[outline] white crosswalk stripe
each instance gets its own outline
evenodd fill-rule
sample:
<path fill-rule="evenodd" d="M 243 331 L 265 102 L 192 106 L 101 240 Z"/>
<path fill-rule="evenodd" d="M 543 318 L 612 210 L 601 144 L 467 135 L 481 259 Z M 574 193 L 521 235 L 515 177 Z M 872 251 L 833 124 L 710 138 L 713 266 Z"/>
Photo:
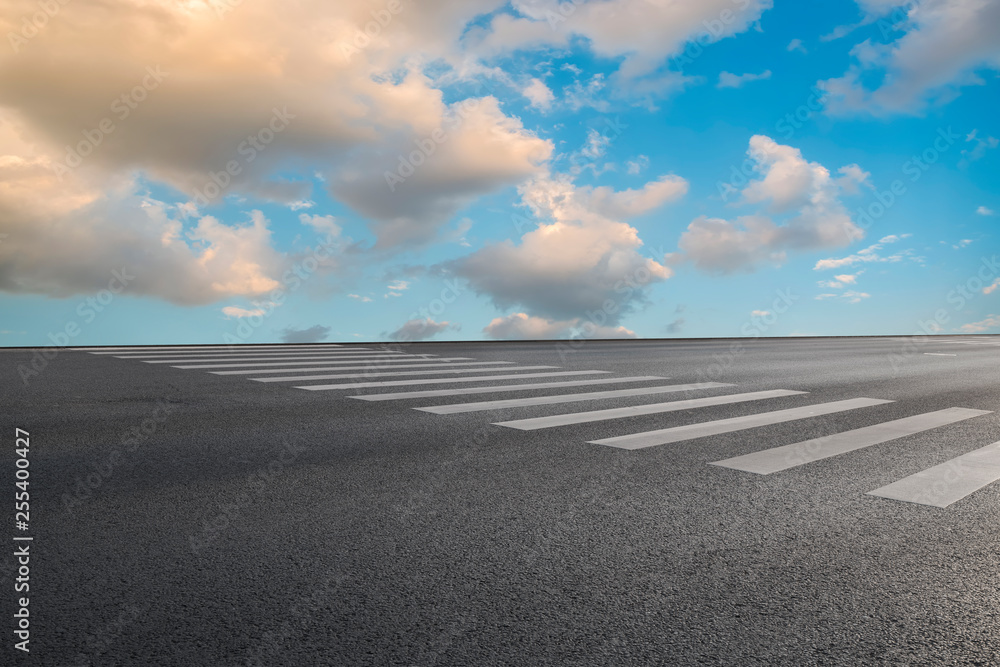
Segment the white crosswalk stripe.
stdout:
<path fill-rule="evenodd" d="M 203 353 L 181 352 L 180 351 L 168 354 L 123 354 L 108 355 L 121 359 L 153 360 L 168 359 L 209 359 L 215 357 L 226 359 L 255 358 L 266 356 L 273 356 L 283 358 L 290 358 L 309 355 L 327 355 L 333 357 L 349 358 L 354 356 L 378 354 L 389 355 L 401 355 L 401 352 L 396 352 L 372 350 L 318 350 L 276 351 L 262 350 L 260 351 L 228 352 L 207 352 Z M 408 355 L 412 356 L 435 356 L 433 355 Z"/>
<path fill-rule="evenodd" d="M 996 442 L 928 469 L 909 476 L 903 479 L 867 493 L 869 495 L 912 503 L 944 508 L 995 482 L 1000 481 L 1000 442 Z"/>
<path fill-rule="evenodd" d="M 142 363 L 153 364 L 205 364 L 218 363 L 275 361 L 293 363 L 304 361 L 326 360 L 330 361 L 343 360 L 354 361 L 368 359 L 400 358 L 404 355 L 355 355 L 347 356 L 327 354 L 317 354 L 304 356 L 288 357 L 266 355 L 257 357 L 253 356 L 232 358 L 211 358 L 207 359 L 191 358 L 176 358 L 149 360 L 142 360 Z M 252 365 L 250 362 L 245 365 Z"/>
<path fill-rule="evenodd" d="M 439 368 L 415 371 L 385 371 L 344 374 L 334 374 L 256 378 L 249 378 L 257 382 L 294 382 L 336 379 L 355 379 L 375 377 L 398 376 L 433 375 L 476 373 L 501 372 L 527 370 L 537 370 L 559 368 L 558 366 L 544 365 L 534 366 L 507 366 L 500 368 L 465 368 L 461 369 Z"/>
<path fill-rule="evenodd" d="M 204 364 L 205 363 L 177 365 L 171 367 L 188 370 L 205 370 L 225 368 L 273 367 L 288 366 L 292 367 L 330 363 L 333 361 L 323 357 L 306 360 L 267 362 L 212 363 Z M 385 357 L 358 357 L 354 359 L 358 363 L 363 363 L 372 362 L 383 359 Z"/>
<path fill-rule="evenodd" d="M 132 346 L 110 347 L 74 347 L 69 349 L 73 351 L 84 351 L 93 354 L 119 354 L 123 351 L 128 352 L 149 351 L 150 353 L 161 351 L 167 352 L 180 350 L 193 352 L 210 351 L 259 350 L 320 349 L 337 349 L 343 346 L 332 344 L 316 344 L 284 345 L 274 344 L 272 345 L 220 345 L 216 346 L 204 345 L 176 346 Z M 370 349 L 362 347 L 351 347 L 346 349 Z"/>
<path fill-rule="evenodd" d="M 986 414 L 988 411 L 959 408 L 950 408 L 843 432 L 819 438 L 769 449 L 711 463 L 717 466 L 766 475 L 918 433 Z"/>
<path fill-rule="evenodd" d="M 352 364 L 362 363 L 366 365 L 356 367 L 362 369 L 391 368 L 430 368 L 439 366 L 460 365 L 509 365 L 515 362 L 503 361 L 493 361 L 485 362 L 470 360 L 466 363 L 450 363 L 454 361 L 466 360 L 470 358 L 458 357 L 454 358 L 425 359 L 415 358 L 400 358 L 376 360 L 367 362 L 360 362 L 356 361 L 314 362 L 321 366 L 310 368 L 288 367 L 284 365 L 280 368 L 259 368 L 223 371 L 208 371 L 215 375 L 253 375 L 295 372 L 328 372 L 357 369 Z"/>
<path fill-rule="evenodd" d="M 213 374 L 218 375 L 230 374 L 257 375 L 272 373 L 304 373 L 364 371 L 369 375 L 382 371 L 395 373 L 399 369 L 426 369 L 427 374 L 444 373 L 455 367 L 477 366 L 473 369 L 459 372 L 494 371 L 490 368 L 477 368 L 486 366 L 505 365 L 495 370 L 501 371 L 514 370 L 513 362 L 488 362 L 470 361 L 472 362 L 404 364 L 385 365 L 378 363 L 364 365 L 303 368 L 258 369 L 235 371 L 209 371 Z M 324 378 L 328 376 L 319 376 L 309 375 L 290 379 L 311 379 L 315 377 Z M 555 366 L 541 366 L 536 368 L 558 368 Z M 276 377 L 273 381 L 287 381 Z M 260 378 L 261 381 L 268 381 L 269 378 Z"/>
<path fill-rule="evenodd" d="M 369 402 L 406 400 L 565 389 L 617 384 L 658 382 L 670 379 L 662 376 L 595 377 L 612 374 L 604 370 L 565 371 L 549 365 L 518 366 L 516 361 L 479 361 L 469 357 L 442 357 L 410 354 L 391 349 L 307 344 L 299 345 L 72 348 L 94 354 L 267 383 L 292 384 L 295 389 L 317 392 L 447 385 L 441 388 L 393 391 L 353 395 L 348 398 Z M 987 410 L 948 408 L 711 462 L 717 467 L 768 475 L 988 414 Z M 870 496 L 944 508 L 1000 480 L 1000 441 L 869 492 Z M 855 398 L 596 439 L 586 442 L 630 451 L 892 403 L 886 399 Z M 703 392 L 737 386 L 727 382 L 689 382 L 501 398 L 490 400 L 416 406 L 412 409 L 436 415 L 448 415 L 561 405 L 592 401 L 634 399 L 673 393 Z M 705 396 L 665 402 L 532 417 L 494 422 L 495 426 L 527 431 L 560 427 L 804 395 L 804 391 L 779 389 Z M 954 345 L 1000 345 L 1000 339 L 938 341 Z M 928 352 L 929 356 L 954 356 Z"/>
<path fill-rule="evenodd" d="M 589 441 L 591 443 L 632 450 L 684 441 L 698 438 L 818 416 L 884 404 L 893 402 L 888 400 L 864 398 L 857 398 L 839 401 L 700 423 Z"/>
<path fill-rule="evenodd" d="M 698 383 L 593 392 L 513 399 L 419 407 L 413 409 L 438 414 L 453 414 L 500 409 L 557 404 L 614 398 L 629 397 L 670 393 L 695 391 L 734 386 L 726 383 L 706 382 L 708 383 Z"/>
<path fill-rule="evenodd" d="M 384 401 L 454 396 L 482 393 L 500 393 L 557 388 L 653 381 L 665 380 L 670 378 L 658 376 L 637 376 L 635 377 L 606 378 L 566 381 L 533 383 L 479 387 L 464 387 L 456 389 L 425 390 L 371 394 L 351 396 L 349 398 L 367 401 Z"/>
<path fill-rule="evenodd" d="M 531 430 L 643 415 L 655 414 L 690 409 L 805 394 L 806 392 L 787 390 L 769 390 L 765 391 L 700 398 L 646 405 L 556 415 L 525 419 L 497 422 L 496 425 L 523 430 Z"/>
<path fill-rule="evenodd" d="M 313 391 L 317 391 L 366 388 L 375 387 L 405 386 L 467 382 L 478 382 L 516 379 L 571 376 L 609 373 L 609 371 L 599 370 L 589 370 L 585 371 L 566 371 L 543 373 L 534 373 L 500 376 L 487 376 L 467 378 L 442 378 L 411 380 L 385 381 L 321 385 L 312 385 L 298 386 L 295 388 Z"/>

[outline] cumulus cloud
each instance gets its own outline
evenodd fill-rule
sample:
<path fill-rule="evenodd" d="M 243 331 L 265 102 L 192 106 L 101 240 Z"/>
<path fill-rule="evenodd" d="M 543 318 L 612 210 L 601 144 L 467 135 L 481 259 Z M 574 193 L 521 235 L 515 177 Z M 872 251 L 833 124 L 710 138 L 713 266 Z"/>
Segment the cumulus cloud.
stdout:
<path fill-rule="evenodd" d="M 514 313 L 504 317 L 495 318 L 483 331 L 488 337 L 503 340 L 534 340 L 575 338 L 598 339 L 630 339 L 638 337 L 635 332 L 620 325 L 615 326 L 599 325 L 592 321 L 581 318 L 575 318 L 568 320 L 555 320 L 542 317 L 530 316 L 525 313 Z"/>
<path fill-rule="evenodd" d="M 985 206 L 979 206 L 976 210 L 976 214 L 983 216 L 992 216 L 996 213 L 991 209 Z"/>
<path fill-rule="evenodd" d="M 430 339 L 438 334 L 448 330 L 457 330 L 461 327 L 457 324 L 446 321 L 442 322 L 436 322 L 432 318 L 428 317 L 423 319 L 412 319 L 407 321 L 398 329 L 387 335 L 390 339 L 400 341 L 418 341 Z"/>
<path fill-rule="evenodd" d="M 747 73 L 740 75 L 733 74 L 725 71 L 720 72 L 716 87 L 720 89 L 729 88 L 739 88 L 748 83 L 755 81 L 771 79 L 772 73 L 770 70 L 766 70 L 760 73 Z"/>
<path fill-rule="evenodd" d="M 442 112 L 441 124 L 418 136 L 406 132 L 383 139 L 384 147 L 367 150 L 339 172 L 331 189 L 339 198 L 371 220 L 380 248 L 429 242 L 456 212 L 475 198 L 506 185 L 513 185 L 542 172 L 553 151 L 553 144 L 524 129 L 520 120 L 506 116 L 500 109 L 498 99 L 491 96 L 454 103 Z"/>
<path fill-rule="evenodd" d="M 316 325 L 311 327 L 303 329 L 285 328 L 280 333 L 281 340 L 285 343 L 295 343 L 300 344 L 321 342 L 327 338 L 333 328 L 320 325 Z"/>
<path fill-rule="evenodd" d="M 826 110 L 833 114 L 864 113 L 879 115 L 922 112 L 929 104 L 944 102 L 956 96 L 960 87 L 967 85 L 981 85 L 984 81 L 975 73 L 980 69 L 1000 70 L 1000 3 L 987 0 L 925 0 L 909 4 L 900 24 L 896 24 L 896 17 L 885 15 L 904 3 L 887 0 L 864 0 L 861 5 L 869 15 L 868 23 L 877 18 L 884 35 L 901 28 L 903 35 L 888 43 L 876 43 L 866 39 L 851 50 L 853 61 L 845 75 L 818 83 L 828 93 Z"/>
<path fill-rule="evenodd" d="M 540 317 L 533 317 L 523 313 L 514 313 L 508 316 L 495 318 L 482 330 L 488 337 L 503 340 L 530 340 L 566 338 L 577 320 L 551 320 Z"/>
<path fill-rule="evenodd" d="M 523 88 L 522 95 L 529 100 L 531 106 L 544 110 L 549 110 L 554 99 L 554 94 L 544 82 L 537 78 L 532 78 L 529 84 Z"/>
<path fill-rule="evenodd" d="M 664 72 L 661 68 L 668 59 L 682 53 L 688 42 L 697 39 L 700 47 L 742 32 L 759 19 L 762 13 L 772 5 L 771 0 L 747 0 L 738 4 L 728 0 L 702 0 L 698 2 L 634 2 L 630 0 L 594 0 L 566 3 L 559 0 L 517 0 L 511 4 L 518 14 L 501 13 L 494 16 L 488 27 L 472 31 L 467 40 L 475 52 L 486 58 L 520 49 L 547 46 L 565 47 L 581 36 L 595 55 L 606 58 L 621 58 L 622 62 L 613 77 L 616 89 L 643 95 L 659 95 L 683 84 L 684 78 L 675 72 Z"/>
<path fill-rule="evenodd" d="M 643 302 L 648 285 L 667 279 L 672 273 L 666 266 L 641 254 L 642 242 L 635 227 L 609 216 L 613 214 L 628 216 L 645 213 L 682 194 L 687 185 L 675 176 L 663 177 L 638 190 L 617 192 L 604 188 L 578 187 L 570 179 L 546 177 L 531 180 L 520 188 L 522 199 L 539 221 L 538 228 L 524 234 L 517 245 L 510 240 L 489 245 L 464 258 L 445 264 L 445 268 L 468 280 L 477 293 L 488 295 L 499 308 L 519 306 L 530 316 L 559 320 L 587 317 L 589 312 L 604 311 L 604 321 L 595 324 L 616 326 L 620 318 Z"/>
<path fill-rule="evenodd" d="M 254 296 L 272 287 L 288 259 L 271 248 L 266 221 L 240 226 L 205 214 L 208 207 L 228 197 L 281 203 L 294 211 L 312 207 L 311 190 L 317 183 L 368 218 L 382 248 L 432 240 L 453 213 L 473 198 L 539 174 L 553 147 L 504 114 L 490 94 L 445 104 L 440 87 L 423 70 L 429 61 L 463 67 L 458 44 L 471 19 L 502 7 L 500 0 L 472 0 L 462 3 L 403 4 L 389 23 L 365 38 L 363 30 L 372 20 L 370 2 L 305 0 L 292 6 L 273 0 L 232 7 L 223 3 L 116 0 L 97 11 L 71 2 L 45 28 L 45 39 L 0 52 L 0 171 L 0 218 L 11 239 L 0 252 L 0 289 L 63 296 L 103 288 L 111 271 L 126 265 L 143 269 L 129 290 L 183 304 L 207 303 L 232 296 Z M 439 132 L 448 140 L 427 155 L 419 171 L 392 192 L 383 176 Z M 19 31 L 17 20 L 38 10 L 34 0 L 12 0 L 0 21 L 4 34 Z M 153 202 L 146 194 L 150 183 L 181 194 L 180 201 Z M 324 235 L 338 228 L 332 217 L 310 215 L 302 221 Z"/>
<path fill-rule="evenodd" d="M 833 179 L 828 169 L 818 163 L 805 160 L 798 148 L 779 144 L 763 134 L 750 138 L 748 153 L 761 177 L 751 181 L 742 191 L 742 204 L 759 204 L 765 212 L 729 220 L 701 216 L 690 223 L 678 243 L 679 251 L 670 260 L 676 263 L 690 261 L 701 270 L 721 274 L 753 271 L 760 264 L 781 264 L 786 260 L 788 252 L 843 246 L 863 237 L 863 231 L 852 220 L 839 198 L 855 184 L 867 178 L 867 173 L 853 167 L 840 172 L 844 176 Z M 772 216 L 786 216 L 782 224 L 777 223 Z"/>
<path fill-rule="evenodd" d="M 0 190 L 0 215 L 7 238 L 0 247 L 0 289 L 9 292 L 43 294 L 57 298 L 105 290 L 116 272 L 124 274 L 127 294 L 155 297 L 181 305 L 200 305 L 235 297 L 259 297 L 279 287 L 288 260 L 272 249 L 269 222 L 260 211 L 252 211 L 244 221 L 229 225 L 210 215 L 186 221 L 173 206 L 144 195 L 130 176 L 104 180 L 88 172 L 61 179 L 54 173 L 50 157 L 32 154 L 21 145 L 11 145 L 10 134 L 0 136 L 0 171 L 4 176 Z"/>

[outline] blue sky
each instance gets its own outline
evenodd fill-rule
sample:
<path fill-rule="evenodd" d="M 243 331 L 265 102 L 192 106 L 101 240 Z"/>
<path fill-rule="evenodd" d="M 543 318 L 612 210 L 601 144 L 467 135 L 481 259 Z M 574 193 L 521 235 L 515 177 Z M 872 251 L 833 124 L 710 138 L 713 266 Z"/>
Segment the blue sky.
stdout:
<path fill-rule="evenodd" d="M 999 195 L 1000 2 L 980 0 L 843 0 L 816 4 L 737 0 L 662 4 L 636 0 L 430 3 L 354 1 L 332 7 L 307 1 L 291 12 L 274 3 L 117 3 L 114 22 L 67 4 L 35 32 L 25 32 L 17 11 L 4 27 L 10 47 L 0 56 L 0 345 L 109 344 L 562 338 L 1000 333 Z M 141 38 L 153 28 L 175 35 L 170 41 Z M 119 49 L 112 35 L 129 31 L 137 37 Z"/>

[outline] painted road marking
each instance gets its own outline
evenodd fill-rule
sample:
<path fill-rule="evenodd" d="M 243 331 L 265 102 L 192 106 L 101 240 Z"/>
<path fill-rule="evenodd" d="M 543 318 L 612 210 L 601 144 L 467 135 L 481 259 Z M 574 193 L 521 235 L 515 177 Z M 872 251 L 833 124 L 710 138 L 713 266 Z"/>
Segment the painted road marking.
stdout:
<path fill-rule="evenodd" d="M 666 380 L 670 378 L 657 376 L 638 376 L 634 377 L 608 378 L 581 380 L 504 385 L 480 387 L 466 387 L 454 389 L 427 390 L 373 394 L 352 396 L 349 398 L 368 401 L 380 401 L 465 395 L 480 393 L 493 393 L 582 386 Z"/>
<path fill-rule="evenodd" d="M 240 371 L 214 371 L 210 372 L 217 375 L 238 373 L 244 375 L 257 375 L 263 373 L 298 373 L 368 371 L 372 374 L 376 371 L 394 372 L 398 369 L 432 369 L 426 370 L 427 374 L 435 373 L 435 369 L 444 368 L 441 373 L 448 372 L 451 367 L 506 365 L 502 368 L 497 368 L 496 371 L 505 371 L 514 369 L 513 362 L 484 362 L 472 361 L 472 362 L 420 364 L 409 364 L 387 365 L 373 364 L 354 366 L 346 366 L 307 368 L 288 368 Z M 326 379 L 327 376 L 320 376 L 310 375 L 301 377 L 287 378 L 261 378 L 261 381 L 284 381 L 315 378 Z M 556 366 L 537 366 L 531 368 L 559 368 Z M 482 368 L 482 372 L 491 372 L 495 369 L 487 368 Z M 480 369 L 475 368 L 464 372 L 473 372 Z"/>
<path fill-rule="evenodd" d="M 182 363 L 203 364 L 247 361 L 285 361 L 292 363 L 300 361 L 345 359 L 349 361 L 361 359 L 398 358 L 410 355 L 393 354 L 379 355 L 373 353 L 369 354 L 360 354 L 347 356 L 343 355 L 336 355 L 328 353 L 318 354 L 313 355 L 290 357 L 267 355 L 257 357 L 251 356 L 232 358 L 213 358 L 209 359 L 187 358 L 176 358 L 149 360 L 142 360 L 143 363 L 154 364 L 178 364 Z"/>
<path fill-rule="evenodd" d="M 396 358 L 375 360 L 368 362 L 349 361 L 317 362 L 324 365 L 322 367 L 310 368 L 283 368 L 249 369 L 222 371 L 208 371 L 217 375 L 247 375 L 292 372 L 321 372 L 342 370 L 344 364 L 368 363 L 364 368 L 402 368 L 433 367 L 443 365 L 439 362 L 464 361 L 469 361 L 476 364 L 488 365 L 511 364 L 516 362 L 500 361 L 482 362 L 463 357 L 456 357 L 452 358 L 436 358 L 432 359 L 412 358 Z"/>
<path fill-rule="evenodd" d="M 819 438 L 769 449 L 712 463 L 712 465 L 766 475 L 918 433 L 989 413 L 985 411 L 960 408 L 950 408 L 852 430 Z"/>
<path fill-rule="evenodd" d="M 114 358 L 143 360 L 152 359 L 172 359 L 219 357 L 224 359 L 247 357 L 254 358 L 268 355 L 280 357 L 292 357 L 313 354 L 319 354 L 342 357 L 348 357 L 365 354 L 402 354 L 398 352 L 390 352 L 375 350 L 328 350 L 316 349 L 314 350 L 301 350 L 289 351 L 269 350 L 234 352 L 189 352 L 185 353 L 177 352 L 154 354 L 114 354 Z M 421 356 L 435 356 L 433 355 L 417 355 Z"/>
<path fill-rule="evenodd" d="M 338 374 L 307 376 L 261 378 L 249 378 L 258 382 L 284 382 L 341 379 L 359 379 L 371 377 L 404 376 L 447 374 L 458 374 L 482 372 L 503 372 L 517 370 L 536 370 L 558 368 L 558 366 L 544 365 L 536 366 L 508 366 L 501 368 L 484 368 L 442 369 L 396 372 L 392 371 L 345 374 Z"/>
<path fill-rule="evenodd" d="M 316 385 L 298 386 L 294 388 L 316 391 L 365 388 L 374 387 L 403 386 L 485 381 L 491 381 L 513 379 L 518 380 L 528 378 L 571 376 L 594 374 L 606 374 L 611 371 L 597 370 L 589 370 L 585 371 L 566 371 L 546 373 L 537 373 L 501 376 L 488 376 L 465 378 L 444 378 L 409 380 L 371 382 L 322 385 Z"/>
<path fill-rule="evenodd" d="M 171 351 L 175 350 L 188 351 L 206 351 L 271 349 L 275 350 L 282 349 L 305 349 L 342 348 L 342 345 L 328 344 L 311 344 L 293 345 L 273 344 L 271 345 L 208 345 L 166 346 L 131 346 L 109 347 L 75 347 L 70 349 L 74 351 L 86 351 L 96 354 L 113 354 L 132 351 L 136 352 L 145 351 Z M 369 349 L 362 347 L 351 347 L 346 349 Z"/>
<path fill-rule="evenodd" d="M 697 408 L 804 394 L 808 392 L 789 390 L 770 390 L 764 391 L 691 399 L 662 403 L 566 414 L 500 422 L 494 424 L 522 430 L 535 430 L 545 428 L 636 416 L 662 413 Z"/>
<path fill-rule="evenodd" d="M 452 414 L 499 409 L 555 404 L 623 397 L 639 396 L 710 389 L 735 386 L 727 383 L 706 382 L 699 383 L 592 392 L 525 398 L 420 407 L 414 409 L 437 414 Z"/>
<path fill-rule="evenodd" d="M 944 508 L 1000 479 L 1000 441 L 979 449 L 913 475 L 868 493 L 873 496 Z"/>
<path fill-rule="evenodd" d="M 938 353 L 924 353 L 925 356 L 943 356 L 954 357 L 958 356 L 956 354 Z"/>
<path fill-rule="evenodd" d="M 171 367 L 182 369 L 205 370 L 221 368 L 246 368 L 258 366 L 263 367 L 300 366 L 333 363 L 333 360 L 323 357 L 319 357 L 308 360 L 285 361 L 271 362 L 252 362 L 205 364 L 181 365 Z M 359 363 L 365 363 L 385 359 L 385 357 L 357 357 L 353 359 Z"/>
<path fill-rule="evenodd" d="M 683 441 L 762 426 L 885 404 L 893 402 L 888 400 L 863 398 L 845 400 L 713 421 L 675 427 L 591 441 L 590 443 L 632 450 Z"/>

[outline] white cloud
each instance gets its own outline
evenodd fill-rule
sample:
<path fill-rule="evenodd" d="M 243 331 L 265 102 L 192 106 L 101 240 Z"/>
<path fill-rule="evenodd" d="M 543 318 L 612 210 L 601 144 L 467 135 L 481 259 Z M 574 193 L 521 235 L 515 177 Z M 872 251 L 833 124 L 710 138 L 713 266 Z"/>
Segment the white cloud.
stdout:
<path fill-rule="evenodd" d="M 366 303 L 372 302 L 371 298 L 367 296 L 363 296 L 356 294 L 348 294 L 347 297 L 356 300 Z"/>
<path fill-rule="evenodd" d="M 991 330 L 996 330 L 1000 331 L 1000 315 L 989 315 L 986 319 L 976 322 L 963 325 L 959 330 L 965 333 L 979 333 Z"/>
<path fill-rule="evenodd" d="M 495 318 L 482 330 L 488 337 L 501 340 L 532 340 L 565 338 L 570 332 L 576 321 L 575 319 L 567 320 L 552 320 L 541 317 L 533 317 L 523 313 L 514 313 L 508 316 Z"/>
<path fill-rule="evenodd" d="M 987 151 L 996 148 L 1000 145 L 1000 140 L 991 136 L 984 138 L 978 137 L 978 129 L 973 129 L 966 137 L 966 143 L 973 142 L 972 148 L 961 150 L 962 159 L 958 165 L 964 167 L 985 157 Z"/>
<path fill-rule="evenodd" d="M 384 150 L 369 153 L 341 170 L 332 188 L 339 198 L 369 218 L 377 236 L 379 248 L 429 242 L 458 210 L 479 196 L 541 173 L 553 150 L 553 144 L 524 129 L 519 119 L 504 116 L 495 97 L 487 97 L 452 105 L 445 113 L 443 129 L 434 128 L 421 137 L 404 134 L 386 138 Z M 403 181 L 392 180 L 393 173 Z"/>
<path fill-rule="evenodd" d="M 831 294 L 829 293 L 817 295 L 814 299 L 818 300 L 841 299 L 846 301 L 851 304 L 858 303 L 863 300 L 871 297 L 871 295 L 864 292 L 849 291 L 839 294 Z"/>
<path fill-rule="evenodd" d="M 976 214 L 983 216 L 992 216 L 996 213 L 991 209 L 985 206 L 979 206 L 976 210 Z"/>
<path fill-rule="evenodd" d="M 962 249 L 972 244 L 974 242 L 970 239 L 963 239 L 952 245 L 953 249 Z"/>
<path fill-rule="evenodd" d="M 400 328 L 389 334 L 388 337 L 393 340 L 404 341 L 418 341 L 430 339 L 438 334 L 448 330 L 459 330 L 459 325 L 449 322 L 436 322 L 432 318 L 428 317 L 423 319 L 412 319 L 403 324 Z"/>
<path fill-rule="evenodd" d="M 537 78 L 532 78 L 530 83 L 522 90 L 522 95 L 529 100 L 531 106 L 544 110 L 549 110 L 554 99 L 554 94 L 544 82 Z"/>
<path fill-rule="evenodd" d="M 990 294 L 996 290 L 1000 289 L 1000 278 L 998 278 L 990 285 L 983 288 L 983 294 L 986 295 Z"/>
<path fill-rule="evenodd" d="M 820 82 L 820 86 L 828 92 L 827 111 L 836 114 L 863 112 L 878 115 L 921 112 L 929 104 L 945 102 L 957 95 L 960 87 L 984 83 L 975 72 L 980 69 L 1000 70 L 1000 3 L 990 0 L 925 0 L 911 4 L 901 25 L 893 26 L 894 19 L 883 14 L 903 3 L 880 0 L 865 0 L 861 5 L 871 16 L 867 22 L 877 19 L 884 33 L 898 28 L 906 31 L 904 35 L 885 45 L 868 40 L 856 45 L 851 51 L 854 61 L 843 76 Z M 878 81 L 872 87 L 868 81 Z"/>
<path fill-rule="evenodd" d="M 767 263 L 778 265 L 784 262 L 788 252 L 842 246 L 863 237 L 863 231 L 853 221 L 839 198 L 845 189 L 844 179 L 833 180 L 828 169 L 818 163 L 805 161 L 798 149 L 780 144 L 765 136 L 755 135 L 750 139 L 748 154 L 762 177 L 749 183 L 742 192 L 743 203 L 761 204 L 769 214 L 789 216 L 785 224 L 777 224 L 770 216 L 761 214 L 741 216 L 732 221 L 704 216 L 692 221 L 678 242 L 680 252 L 670 258 L 673 262 L 690 261 L 702 270 L 717 273 L 751 272 L 757 265 Z M 843 176 L 855 183 L 865 172 L 850 169 Z"/>
<path fill-rule="evenodd" d="M 532 180 L 520 188 L 522 199 L 540 222 L 537 228 L 523 235 L 518 245 L 508 241 L 489 245 L 465 258 L 448 263 L 446 267 L 468 280 L 478 293 L 489 295 L 499 308 L 519 306 L 530 316 L 560 321 L 586 317 L 588 312 L 605 310 L 606 321 L 597 324 L 616 325 L 620 317 L 642 303 L 649 285 L 669 278 L 671 271 L 660 263 L 639 253 L 642 243 L 635 228 L 610 215 L 640 215 L 678 196 L 686 189 L 686 183 L 676 177 L 664 177 L 638 190 L 615 192 L 606 188 L 578 187 L 566 178 L 556 179 L 549 176 Z M 604 306 L 613 304 L 612 313 Z"/>
<path fill-rule="evenodd" d="M 754 310 L 750 312 L 752 317 L 767 317 L 772 315 L 772 312 L 767 310 Z"/>
<path fill-rule="evenodd" d="M 858 264 L 884 262 L 897 262 L 907 257 L 912 257 L 912 251 L 904 251 L 887 256 L 883 256 L 878 253 L 887 245 L 895 243 L 912 235 L 904 234 L 902 235 L 889 235 L 883 238 L 877 243 L 862 249 L 851 255 L 840 258 L 830 258 L 819 260 L 814 267 L 814 270 L 828 270 L 851 266 Z"/>
<path fill-rule="evenodd" d="M 577 37 L 584 37 L 592 53 L 603 58 L 624 58 L 612 79 L 617 90 L 644 96 L 659 96 L 683 85 L 684 77 L 674 72 L 663 72 L 662 65 L 673 56 L 678 56 L 689 42 L 697 39 L 701 49 L 708 44 L 745 31 L 772 5 L 771 0 L 748 0 L 738 3 L 727 0 L 702 0 L 698 2 L 636 2 L 629 0 L 610 0 L 566 3 L 559 0 L 514 0 L 513 7 L 521 16 L 515 17 L 503 12 L 494 16 L 488 28 L 472 32 L 466 39 L 475 52 L 487 58 L 522 48 L 546 46 L 566 47 Z"/>
<path fill-rule="evenodd" d="M 805 54 L 809 52 L 804 45 L 801 39 L 797 38 L 793 38 L 789 43 L 785 49 L 790 52 L 797 51 Z"/>
<path fill-rule="evenodd" d="M 472 19 L 500 8 L 500 0 L 422 3 L 418 11 L 408 5 L 362 49 L 347 49 L 372 19 L 370 2 L 305 0 L 292 7 L 276 0 L 265 0 L 218 15 L 222 3 L 120 0 L 98 15 L 72 3 L 60 9 L 60 20 L 48 23 L 44 48 L 0 51 L 0 171 L 0 209 L 6 226 L 32 229 L 0 252 L 0 289 L 62 296 L 99 289 L 113 268 L 141 262 L 144 274 L 129 289 L 180 303 L 206 303 L 232 296 L 252 295 L 273 282 L 290 259 L 271 249 L 269 236 L 258 227 L 232 234 L 191 201 L 143 203 L 144 183 L 160 184 L 193 200 L 215 179 L 225 181 L 219 199 L 277 201 L 296 211 L 314 206 L 310 192 L 317 181 L 368 218 L 382 248 L 431 240 L 455 211 L 476 196 L 515 184 L 541 171 L 553 148 L 501 112 L 495 99 L 486 94 L 474 108 L 445 103 L 437 82 L 422 73 L 426 62 L 443 62 L 460 71 L 459 42 Z M 449 138 L 404 185 L 390 193 L 383 175 L 440 128 Z M 93 130 L 103 117 L 114 125 L 80 165 L 57 182 L 55 170 L 66 158 L 66 147 L 81 144 L 81 130 Z M 136 110 L 108 104 L 144 82 L 151 82 Z M 5 17 L 29 16 L 38 10 L 35 0 L 10 0 Z M 30 198 L 40 200 L 40 207 L 24 206 Z M 227 163 L 236 165 L 236 173 L 227 176 Z M 148 65 L 163 82 L 147 74 Z"/>
<path fill-rule="evenodd" d="M 720 72 L 716 87 L 720 89 L 729 88 L 739 88 L 748 83 L 755 81 L 771 79 L 772 73 L 770 70 L 766 70 L 758 74 L 748 73 L 740 75 L 733 74 L 725 71 Z"/>
<path fill-rule="evenodd" d="M 281 339 L 283 343 L 297 344 L 301 344 L 321 342 L 327 338 L 332 330 L 331 327 L 316 325 L 315 326 L 303 329 L 286 328 L 281 331 Z"/>
<path fill-rule="evenodd" d="M 514 313 L 508 316 L 495 318 L 482 330 L 488 337 L 503 340 L 531 340 L 558 339 L 570 337 L 580 337 L 590 339 L 617 339 L 636 338 L 637 334 L 623 326 L 598 326 L 591 321 L 580 318 L 565 320 L 557 320 L 534 316 L 530 316 L 525 313 Z"/>
<path fill-rule="evenodd" d="M 640 155 L 635 159 L 626 161 L 627 173 L 630 175 L 637 175 L 647 167 L 648 167 L 650 162 L 648 156 Z"/>
<path fill-rule="evenodd" d="M 265 315 L 266 311 L 262 308 L 248 309 L 235 306 L 225 306 L 221 312 L 228 318 L 238 318 L 259 317 Z"/>

